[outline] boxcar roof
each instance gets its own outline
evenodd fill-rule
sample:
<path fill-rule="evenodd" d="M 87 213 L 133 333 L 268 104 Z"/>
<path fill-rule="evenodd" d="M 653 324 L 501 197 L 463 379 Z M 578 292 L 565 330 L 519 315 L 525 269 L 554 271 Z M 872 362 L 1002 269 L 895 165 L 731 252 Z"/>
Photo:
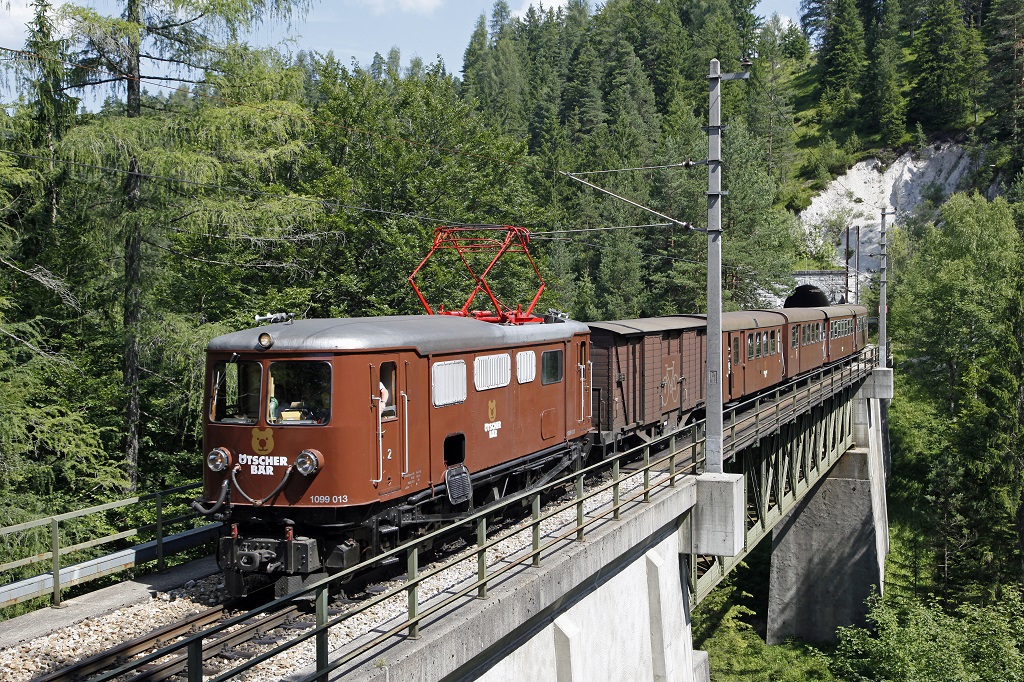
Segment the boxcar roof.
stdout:
<path fill-rule="evenodd" d="M 443 315 L 412 315 L 354 318 L 308 319 L 251 328 L 216 337 L 208 344 L 209 351 L 250 351 L 256 349 L 259 335 L 266 332 L 273 337 L 273 351 L 297 351 L 318 352 L 413 348 L 423 355 L 442 352 L 476 351 L 509 346 L 567 340 L 575 334 L 590 332 L 586 325 L 571 320 L 557 323 L 534 323 L 522 325 L 503 325 L 466 318 Z"/>
<path fill-rule="evenodd" d="M 706 320 L 698 316 L 674 315 L 668 316 L 627 320 L 604 321 L 587 323 L 591 329 L 598 329 L 624 335 L 635 335 L 656 332 L 698 328 L 706 327 Z"/>

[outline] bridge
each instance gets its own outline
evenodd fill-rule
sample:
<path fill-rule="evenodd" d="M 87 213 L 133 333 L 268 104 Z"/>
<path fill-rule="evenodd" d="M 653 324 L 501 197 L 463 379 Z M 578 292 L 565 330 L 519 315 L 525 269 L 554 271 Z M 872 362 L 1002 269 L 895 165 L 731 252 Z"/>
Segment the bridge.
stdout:
<path fill-rule="evenodd" d="M 725 474 L 704 472 L 702 421 L 550 483 L 544 490 L 520 493 L 501 500 L 516 522 L 499 521 L 494 506 L 476 511 L 465 524 L 466 549 L 446 562 L 428 565 L 420 558 L 442 531 L 377 557 L 384 562 L 406 561 L 407 573 L 371 599 L 341 613 L 329 607 L 327 579 L 306 589 L 316 605 L 316 627 L 237 667 L 239 671 L 278 654 L 309 662 L 297 679 L 500 680 L 531 676 L 544 680 L 708 680 L 707 656 L 693 649 L 689 613 L 757 544 L 771 535 L 772 553 L 768 622 L 769 644 L 794 636 L 809 641 L 830 641 L 838 626 L 864 622 L 865 599 L 872 589 L 884 590 L 884 562 L 888 547 L 884 488 L 887 468 L 885 407 L 892 394 L 892 376 L 871 347 L 858 356 L 725 410 Z M 246 613 L 96 678 L 108 680 L 177 649 L 187 653 L 189 680 L 201 680 L 206 647 L 250 614 Z M 372 628 L 338 640 L 339 624 L 383 606 L 392 610 Z M 290 600 L 286 598 L 257 609 L 255 615 L 273 612 Z M 215 529 L 201 529 L 172 536 L 175 543 Z M 154 550 L 160 558 L 175 545 L 158 539 Z M 66 549 L 53 550 L 54 575 L 62 576 L 59 559 Z M 42 577 L 36 591 L 60 587 Z M 146 560 L 138 553 L 114 563 Z M 101 563 L 93 571 L 112 570 Z M 302 655 L 302 643 L 314 645 Z"/>
<path fill-rule="evenodd" d="M 888 454 L 885 409 L 892 396 L 892 372 L 867 353 L 849 365 L 820 372 L 795 384 L 726 410 L 726 474 L 701 473 L 700 428 L 669 435 L 644 447 L 637 463 L 614 468 L 611 486 L 629 469 L 644 477 L 626 504 L 617 489 L 610 504 L 579 512 L 577 523 L 563 533 L 574 541 L 558 553 L 488 581 L 482 598 L 434 612 L 412 637 L 397 638 L 363 654 L 353 645 L 332 655 L 335 679 L 426 680 L 675 680 L 687 682 L 710 679 L 706 654 L 692 650 L 690 612 L 758 542 L 771 535 L 772 551 L 767 640 L 771 645 L 792 637 L 818 642 L 834 640 L 836 627 L 864 623 L 868 594 L 883 590 L 888 538 L 885 491 Z M 692 468 L 677 478 L 677 462 L 684 461 Z"/>

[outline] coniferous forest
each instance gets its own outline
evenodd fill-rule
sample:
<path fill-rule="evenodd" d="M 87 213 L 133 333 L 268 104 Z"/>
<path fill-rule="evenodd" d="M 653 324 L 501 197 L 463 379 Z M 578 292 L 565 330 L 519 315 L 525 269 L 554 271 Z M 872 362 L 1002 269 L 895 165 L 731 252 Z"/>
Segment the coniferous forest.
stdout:
<path fill-rule="evenodd" d="M 704 311 L 706 236 L 569 178 L 567 173 L 698 228 L 706 226 L 706 167 L 683 164 L 707 158 L 708 62 L 717 57 L 726 73 L 750 68 L 750 79 L 724 85 L 723 290 L 727 308 L 761 307 L 792 289 L 795 269 L 837 267 L 838 231 L 823 243 L 807 237 L 796 217 L 813 196 L 859 159 L 883 160 L 949 140 L 964 146 L 972 162 L 958 193 L 933 192 L 913 213 L 899 216 L 891 241 L 890 328 L 898 385 L 890 416 L 894 467 L 890 490 L 893 543 L 886 597 L 874 603 L 870 628 L 845 630 L 836 648 L 766 647 L 757 639 L 758 610 L 739 576 L 718 596 L 716 629 L 696 623 L 697 644 L 711 649 L 716 679 L 1024 680 L 1024 443 L 1024 279 L 1020 276 L 1024 222 L 1024 0 L 803 0 L 799 25 L 759 15 L 753 0 L 579 0 L 514 16 L 504 0 L 479 20 L 459 65 L 405 60 L 397 47 L 362 65 L 332 55 L 252 47 L 238 38 L 259 23 L 301 19 L 309 0 L 123 0 L 120 15 L 36 0 L 26 43 L 0 48 L 8 99 L 0 121 L 0 526 L 196 480 L 200 474 L 203 351 L 210 337 L 251 325 L 254 315 L 286 310 L 307 317 L 403 314 L 421 311 L 406 278 L 428 250 L 435 227 L 451 223 L 528 226 L 548 289 L 540 305 L 585 321 Z M 425 278 L 435 300 L 459 288 L 455 271 L 438 265 Z M 522 294 L 520 270 L 497 277 L 511 300 Z"/>

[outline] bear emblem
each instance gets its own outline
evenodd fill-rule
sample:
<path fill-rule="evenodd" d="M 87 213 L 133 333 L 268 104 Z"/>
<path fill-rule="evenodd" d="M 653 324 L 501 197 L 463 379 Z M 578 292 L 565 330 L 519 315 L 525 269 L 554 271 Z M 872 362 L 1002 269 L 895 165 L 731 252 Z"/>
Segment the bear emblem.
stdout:
<path fill-rule="evenodd" d="M 252 446 L 255 452 L 260 455 L 266 455 L 272 452 L 274 447 L 273 432 L 271 428 L 264 429 L 252 428 Z"/>

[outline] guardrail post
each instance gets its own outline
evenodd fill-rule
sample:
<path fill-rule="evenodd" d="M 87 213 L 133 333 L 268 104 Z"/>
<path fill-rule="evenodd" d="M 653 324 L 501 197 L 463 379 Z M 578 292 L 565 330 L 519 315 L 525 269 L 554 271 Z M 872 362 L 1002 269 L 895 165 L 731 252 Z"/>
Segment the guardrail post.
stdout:
<path fill-rule="evenodd" d="M 534 552 L 532 563 L 534 567 L 540 567 L 540 518 L 541 514 L 540 493 L 533 495 L 532 504 L 532 517 L 533 521 L 532 526 L 533 552 Z"/>
<path fill-rule="evenodd" d="M 649 504 L 650 500 L 650 445 L 645 445 L 644 450 L 644 502 Z"/>
<path fill-rule="evenodd" d="M 754 398 L 755 414 L 755 438 L 760 439 L 761 432 L 760 425 L 760 415 L 761 411 L 760 398 Z"/>
<path fill-rule="evenodd" d="M 613 462 L 613 518 L 616 520 L 620 520 L 620 460 L 617 455 Z"/>
<path fill-rule="evenodd" d="M 584 537 L 584 529 L 583 525 L 584 521 L 583 496 L 583 478 L 582 474 L 576 477 L 576 496 L 577 502 L 576 506 L 577 516 L 577 541 L 583 541 Z"/>
<path fill-rule="evenodd" d="M 478 580 L 480 583 L 478 590 L 478 598 L 483 599 L 487 598 L 486 569 L 486 547 L 487 527 L 486 516 L 479 518 L 477 527 L 478 561 Z"/>
<path fill-rule="evenodd" d="M 736 435 L 736 409 L 735 407 L 730 410 L 730 428 L 731 446 L 735 451 Z M 724 458 L 724 452 L 723 455 Z"/>
<path fill-rule="evenodd" d="M 317 627 L 323 627 L 327 623 L 329 616 L 328 606 L 329 602 L 329 585 L 321 585 L 315 593 L 315 622 Z M 316 672 L 324 671 L 327 667 L 329 662 L 329 651 L 328 647 L 329 641 L 328 630 L 325 629 L 316 633 L 315 645 L 316 653 Z M 317 682 L 326 682 L 327 677 L 325 673 L 317 678 Z"/>
<path fill-rule="evenodd" d="M 52 605 L 53 608 L 61 608 L 60 581 L 60 552 L 59 521 L 55 516 L 51 520 L 51 541 L 53 586 Z"/>
<path fill-rule="evenodd" d="M 408 608 L 410 625 L 409 628 L 409 639 L 419 639 L 418 600 L 418 546 L 413 546 L 409 551 L 407 559 L 407 574 L 410 585 L 408 589 Z"/>
<path fill-rule="evenodd" d="M 203 682 L 203 672 L 202 667 L 203 657 L 202 638 L 198 637 L 188 644 L 187 656 L 188 662 L 187 674 L 188 682 Z"/>
<path fill-rule="evenodd" d="M 675 487 L 676 465 L 676 436 L 674 433 L 670 438 L 670 446 L 669 469 L 670 479 L 669 483 L 670 487 Z"/>
<path fill-rule="evenodd" d="M 166 567 L 164 554 L 163 537 L 163 497 L 161 492 L 157 492 L 155 497 L 156 511 L 155 510 L 156 518 L 155 522 L 156 530 L 157 571 L 162 571 Z"/>

